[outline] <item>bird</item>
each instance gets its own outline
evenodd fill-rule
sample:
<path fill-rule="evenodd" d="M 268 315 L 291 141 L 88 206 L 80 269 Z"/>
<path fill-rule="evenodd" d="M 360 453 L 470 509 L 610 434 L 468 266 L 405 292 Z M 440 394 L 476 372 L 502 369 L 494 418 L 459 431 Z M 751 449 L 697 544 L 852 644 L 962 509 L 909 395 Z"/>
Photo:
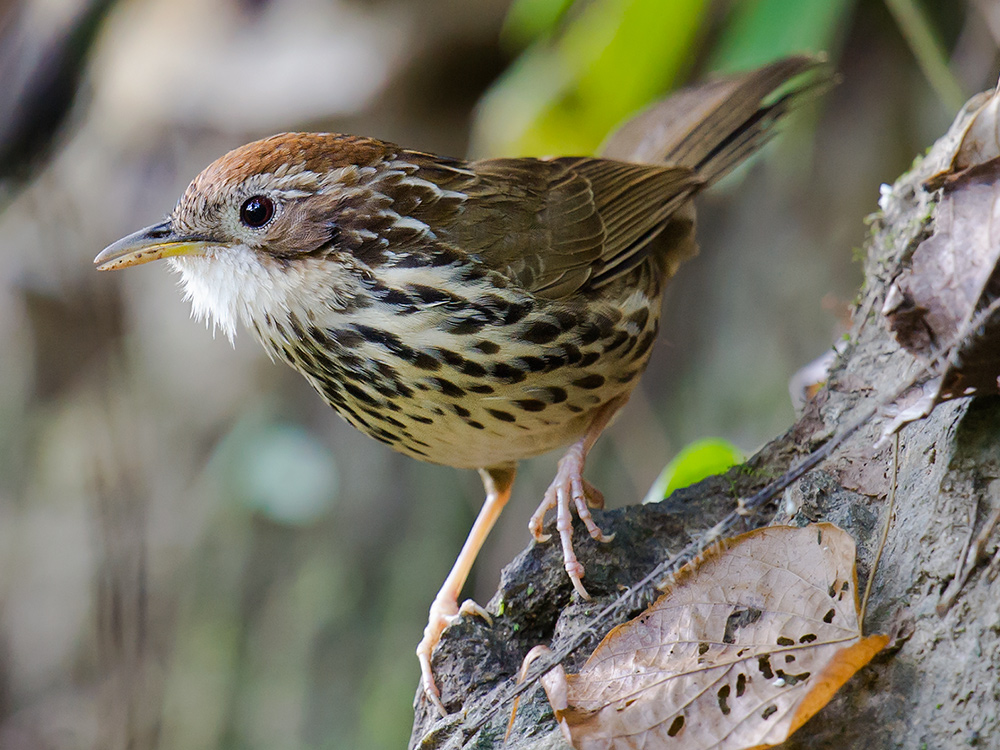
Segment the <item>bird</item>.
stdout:
<path fill-rule="evenodd" d="M 582 477 L 588 452 L 636 387 L 657 336 L 663 290 L 681 263 L 696 254 L 694 198 L 771 139 L 775 123 L 827 78 L 823 59 L 802 55 L 686 88 L 632 119 L 609 138 L 600 156 L 465 159 L 428 154 L 369 137 L 330 133 L 283 133 L 236 148 L 204 169 L 188 186 L 166 219 L 109 245 L 94 259 L 99 270 L 116 270 L 165 258 L 179 275 L 194 316 L 211 321 L 231 339 L 241 323 L 274 359 L 286 361 L 352 426 L 403 454 L 435 464 L 479 470 L 487 496 L 460 554 L 430 608 L 427 626 L 417 650 L 424 693 L 442 714 L 446 712 L 431 667 L 431 655 L 445 627 L 461 614 L 484 611 L 472 602 L 457 602 L 476 555 L 511 493 L 518 461 L 563 448 L 554 478 L 528 527 L 537 543 L 548 542 L 544 519 L 553 509 L 566 572 L 578 596 L 589 598 L 572 540 L 574 512 L 594 540 L 610 541 L 589 510 L 603 505 L 603 495 Z"/>

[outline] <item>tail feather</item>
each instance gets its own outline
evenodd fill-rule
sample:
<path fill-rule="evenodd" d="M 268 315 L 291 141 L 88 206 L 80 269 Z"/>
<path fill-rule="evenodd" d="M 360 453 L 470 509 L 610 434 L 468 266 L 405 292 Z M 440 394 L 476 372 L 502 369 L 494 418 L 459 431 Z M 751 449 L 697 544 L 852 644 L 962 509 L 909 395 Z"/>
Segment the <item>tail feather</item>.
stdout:
<path fill-rule="evenodd" d="M 756 70 L 723 78 L 679 91 L 626 122 L 608 138 L 601 151 L 602 157 L 626 161 L 653 164 L 665 163 L 691 168 L 708 184 L 716 181 L 758 149 L 773 135 L 775 123 L 808 95 L 826 88 L 832 80 L 824 59 L 802 55 L 786 58 Z"/>

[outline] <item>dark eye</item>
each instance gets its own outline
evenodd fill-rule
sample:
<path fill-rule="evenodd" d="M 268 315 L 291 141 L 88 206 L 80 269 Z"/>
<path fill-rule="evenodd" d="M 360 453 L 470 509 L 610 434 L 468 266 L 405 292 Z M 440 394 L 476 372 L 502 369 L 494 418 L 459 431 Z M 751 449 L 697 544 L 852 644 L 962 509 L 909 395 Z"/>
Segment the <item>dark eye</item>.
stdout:
<path fill-rule="evenodd" d="M 252 196 L 243 203 L 240 210 L 240 219 L 243 224 L 251 228 L 260 228 L 267 224 L 272 218 L 274 214 L 274 204 L 272 200 L 265 196 Z"/>

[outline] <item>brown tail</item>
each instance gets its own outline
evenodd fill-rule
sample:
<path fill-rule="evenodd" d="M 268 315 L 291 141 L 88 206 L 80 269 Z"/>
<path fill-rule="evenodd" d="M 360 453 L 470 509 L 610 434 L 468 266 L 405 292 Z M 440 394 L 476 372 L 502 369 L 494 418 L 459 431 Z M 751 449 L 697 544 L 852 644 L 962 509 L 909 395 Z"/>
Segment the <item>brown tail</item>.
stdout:
<path fill-rule="evenodd" d="M 609 136 L 600 152 L 602 157 L 626 161 L 652 164 L 665 163 L 689 167 L 710 184 L 721 177 L 760 147 L 773 135 L 773 125 L 808 94 L 812 94 L 829 86 L 834 81 L 825 60 L 807 56 L 793 56 L 749 72 L 726 77 L 679 91 L 628 121 Z"/>

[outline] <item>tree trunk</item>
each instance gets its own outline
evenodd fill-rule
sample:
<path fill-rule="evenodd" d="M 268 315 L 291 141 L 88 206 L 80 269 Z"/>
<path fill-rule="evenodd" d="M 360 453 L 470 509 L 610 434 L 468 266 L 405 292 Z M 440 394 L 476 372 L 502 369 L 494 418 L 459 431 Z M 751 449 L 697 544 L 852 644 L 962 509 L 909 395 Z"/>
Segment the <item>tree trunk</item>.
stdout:
<path fill-rule="evenodd" d="M 586 568 L 592 603 L 577 600 L 563 571 L 558 544 L 531 545 L 503 573 L 500 589 L 487 608 L 495 614 L 493 624 L 467 617 L 446 631 L 433 660 L 444 702 L 453 713 L 442 719 L 423 701 L 419 701 L 410 747 L 426 748 L 566 748 L 545 695 L 536 682 L 523 694 L 508 740 L 503 744 L 512 705 L 497 702 L 508 695 L 524 655 L 537 643 L 558 647 L 575 639 L 601 611 L 665 559 L 700 540 L 735 507 L 737 498 L 750 496 L 885 399 L 924 366 L 894 340 L 881 313 L 888 286 L 919 243 L 932 233 L 938 194 L 924 189 L 923 182 L 947 163 L 959 137 L 961 116 L 955 127 L 883 197 L 883 210 L 873 217 L 862 293 L 854 313 L 854 326 L 826 382 L 794 426 L 742 466 L 678 492 L 660 503 L 594 514 L 602 529 L 616 534 L 611 544 L 594 543 L 577 524 L 577 551 Z M 864 633 L 887 632 L 893 641 L 783 747 L 810 749 L 1000 747 L 1000 557 L 994 535 L 960 587 L 955 579 L 970 545 L 1000 501 L 1000 397 L 988 396 L 944 402 L 925 418 L 903 427 L 899 434 L 895 508 L 882 558 L 875 572 Z M 743 519 L 727 535 L 777 521 L 795 524 L 826 520 L 846 529 L 857 541 L 859 581 L 862 588 L 869 579 L 886 516 L 893 475 L 893 439 L 875 448 L 888 419 L 881 412 L 769 505 Z M 576 671 L 610 627 L 639 613 L 656 594 L 648 585 L 629 604 L 618 608 L 564 661 L 568 671 Z"/>

